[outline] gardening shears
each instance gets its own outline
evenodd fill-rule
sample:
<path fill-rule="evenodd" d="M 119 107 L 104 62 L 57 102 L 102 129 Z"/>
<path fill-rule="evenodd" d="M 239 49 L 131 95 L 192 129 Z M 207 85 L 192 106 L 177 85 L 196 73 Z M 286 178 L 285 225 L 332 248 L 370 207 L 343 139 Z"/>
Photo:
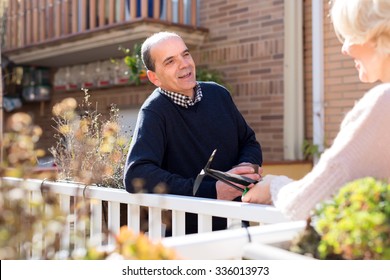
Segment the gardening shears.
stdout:
<path fill-rule="evenodd" d="M 249 185 L 258 183 L 258 181 L 241 175 L 228 173 L 229 172 L 224 172 L 216 170 L 210 168 L 210 166 L 216 153 L 217 149 L 215 149 L 212 153 L 208 161 L 205 166 L 200 172 L 196 178 L 194 183 L 193 190 L 193 195 L 195 196 L 203 179 L 207 175 L 221 181 L 234 188 L 238 190 L 243 192 L 244 196 L 249 189 L 248 187 Z M 232 183 L 240 184 L 238 185 L 246 186 L 243 188 Z"/>

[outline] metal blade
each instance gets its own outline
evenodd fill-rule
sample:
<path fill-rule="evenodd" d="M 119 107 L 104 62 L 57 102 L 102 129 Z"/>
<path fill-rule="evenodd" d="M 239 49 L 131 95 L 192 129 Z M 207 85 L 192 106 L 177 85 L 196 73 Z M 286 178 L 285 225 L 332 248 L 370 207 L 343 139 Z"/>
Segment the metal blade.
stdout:
<path fill-rule="evenodd" d="M 202 181 L 205 176 L 207 175 L 205 171 L 206 170 L 210 167 L 211 163 L 213 160 L 215 154 L 217 150 L 216 148 L 212 153 L 205 167 L 201 171 L 196 178 L 194 184 L 193 189 L 193 193 L 194 197 L 196 193 L 197 192 Z"/>
<path fill-rule="evenodd" d="M 203 179 L 206 175 L 204 171 L 204 170 L 203 168 L 196 178 L 195 183 L 194 181 L 193 192 L 193 196 L 195 196 Z"/>

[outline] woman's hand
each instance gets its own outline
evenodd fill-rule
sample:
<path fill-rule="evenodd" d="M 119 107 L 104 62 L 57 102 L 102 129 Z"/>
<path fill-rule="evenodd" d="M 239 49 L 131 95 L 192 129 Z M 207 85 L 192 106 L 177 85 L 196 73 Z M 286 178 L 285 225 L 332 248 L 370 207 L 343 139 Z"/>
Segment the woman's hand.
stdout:
<path fill-rule="evenodd" d="M 272 202 L 270 190 L 270 183 L 274 176 L 272 175 L 268 175 L 262 178 L 264 179 L 255 185 L 253 185 L 249 186 L 250 190 L 242 197 L 242 201 L 245 202 L 263 204 L 271 204 Z"/>

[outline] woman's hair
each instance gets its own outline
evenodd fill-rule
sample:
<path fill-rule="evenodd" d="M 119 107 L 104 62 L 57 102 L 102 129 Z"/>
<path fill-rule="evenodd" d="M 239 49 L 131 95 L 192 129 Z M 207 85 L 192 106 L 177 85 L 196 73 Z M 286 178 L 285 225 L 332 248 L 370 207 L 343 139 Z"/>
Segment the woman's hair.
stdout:
<path fill-rule="evenodd" d="M 147 70 L 155 71 L 155 61 L 152 59 L 151 54 L 151 48 L 156 44 L 160 42 L 169 38 L 176 37 L 181 38 L 179 35 L 173 32 L 167 32 L 163 31 L 165 32 L 159 32 L 152 35 L 146 39 L 142 45 L 141 52 L 141 57 L 144 64 Z"/>
<path fill-rule="evenodd" d="M 344 0 L 332 0 L 331 5 L 330 15 L 336 33 L 338 37 L 342 42 L 347 39 L 356 44 L 362 44 L 371 41 L 375 42 L 379 52 L 386 53 L 390 53 L 390 0 L 354 0 L 350 1 Z"/>

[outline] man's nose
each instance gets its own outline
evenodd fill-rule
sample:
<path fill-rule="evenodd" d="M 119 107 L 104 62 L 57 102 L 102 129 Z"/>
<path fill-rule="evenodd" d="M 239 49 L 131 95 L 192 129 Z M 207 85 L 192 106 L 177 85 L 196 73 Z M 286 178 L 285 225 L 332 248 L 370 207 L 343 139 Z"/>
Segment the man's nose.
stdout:
<path fill-rule="evenodd" d="M 187 60 L 185 57 L 181 57 L 179 62 L 181 63 L 179 63 L 180 67 L 187 67 L 189 64 L 188 58 Z"/>

